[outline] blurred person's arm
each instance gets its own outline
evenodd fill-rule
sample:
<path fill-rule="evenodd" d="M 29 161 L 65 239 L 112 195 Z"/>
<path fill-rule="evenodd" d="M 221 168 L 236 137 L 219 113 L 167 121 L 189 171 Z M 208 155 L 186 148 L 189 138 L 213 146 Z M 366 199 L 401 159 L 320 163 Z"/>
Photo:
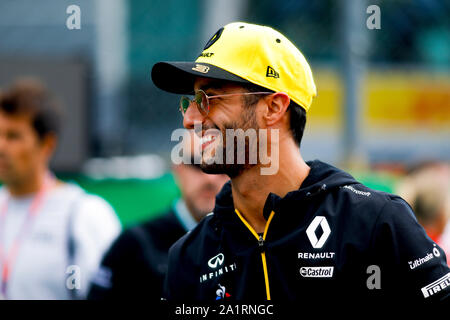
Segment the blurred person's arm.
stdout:
<path fill-rule="evenodd" d="M 92 280 L 92 284 L 87 299 L 94 300 L 109 300 L 113 299 L 130 300 L 145 300 L 146 303 L 159 301 L 161 299 L 164 277 L 166 273 L 169 247 L 186 232 L 177 217 L 176 213 L 171 210 L 159 217 L 129 228 L 119 236 L 103 259 L 100 268 Z"/>
<path fill-rule="evenodd" d="M 133 285 L 136 272 L 133 268 L 136 264 L 136 259 L 141 253 L 137 251 L 138 245 L 128 230 L 122 233 L 113 243 L 102 259 L 100 266 L 91 280 L 89 291 L 87 297 L 90 300 L 110 300 L 119 299 L 135 293 L 131 292 L 127 288 Z"/>
<path fill-rule="evenodd" d="M 162 284 L 160 278 L 162 277 L 154 270 L 150 267 L 157 264 L 161 260 L 151 246 L 144 246 L 141 240 L 136 237 L 135 230 L 141 227 L 137 226 L 123 232 L 114 242 L 103 258 L 99 268 L 92 280 L 87 299 L 92 300 L 139 300 L 144 299 L 148 302 L 155 301 L 159 301 L 160 297 Z"/>
<path fill-rule="evenodd" d="M 104 200 L 96 196 L 90 195 L 85 195 L 80 201 L 77 210 L 74 214 L 73 218 L 71 234 L 74 244 L 74 255 L 72 260 L 75 265 L 78 266 L 81 273 L 81 288 L 75 292 L 77 299 L 82 299 L 86 298 L 91 279 L 98 268 L 101 260 L 106 251 L 119 234 L 121 229 L 120 223 L 112 207 Z"/>
<path fill-rule="evenodd" d="M 197 294 L 196 282 L 197 278 L 193 276 L 198 269 L 197 263 L 200 263 L 199 259 L 187 249 L 187 244 L 194 238 L 191 231 L 182 237 L 170 247 L 168 258 L 168 267 L 163 286 L 162 299 L 172 302 L 196 301 L 200 299 Z M 194 245 L 193 250 L 201 255 L 207 250 L 201 245 L 200 246 Z M 199 231 L 198 226 L 194 230 L 195 235 Z"/>

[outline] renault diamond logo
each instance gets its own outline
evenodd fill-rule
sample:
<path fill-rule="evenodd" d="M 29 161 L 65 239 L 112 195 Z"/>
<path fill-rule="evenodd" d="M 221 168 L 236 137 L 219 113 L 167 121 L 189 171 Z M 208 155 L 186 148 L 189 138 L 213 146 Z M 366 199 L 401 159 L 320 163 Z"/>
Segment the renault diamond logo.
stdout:
<path fill-rule="evenodd" d="M 224 260 L 224 255 L 221 253 L 219 253 L 219 254 L 215 256 L 208 261 L 208 265 L 209 267 L 214 269 L 223 264 Z"/>
<path fill-rule="evenodd" d="M 306 233 L 310 242 L 313 247 L 314 248 L 319 249 L 317 248 L 322 248 L 324 244 L 328 238 L 331 232 L 331 230 L 327 221 L 325 217 L 323 216 L 316 216 L 313 220 L 309 226 L 306 231 Z M 320 226 L 323 232 L 319 239 L 317 238 L 316 231 L 317 230 L 319 226 Z"/>

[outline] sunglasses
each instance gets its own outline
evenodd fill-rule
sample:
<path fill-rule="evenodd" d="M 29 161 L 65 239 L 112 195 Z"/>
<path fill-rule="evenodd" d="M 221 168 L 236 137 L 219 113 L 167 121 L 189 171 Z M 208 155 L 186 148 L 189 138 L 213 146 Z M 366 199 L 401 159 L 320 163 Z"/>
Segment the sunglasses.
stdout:
<path fill-rule="evenodd" d="M 196 91 L 193 99 L 189 99 L 187 96 L 182 96 L 180 100 L 180 110 L 184 118 L 184 116 L 187 110 L 191 104 L 194 104 L 203 116 L 208 116 L 210 109 L 210 105 L 209 103 L 210 99 L 225 97 L 228 97 L 244 95 L 259 95 L 264 94 L 269 95 L 274 93 L 272 92 L 251 92 L 235 93 L 209 96 L 202 90 Z"/>

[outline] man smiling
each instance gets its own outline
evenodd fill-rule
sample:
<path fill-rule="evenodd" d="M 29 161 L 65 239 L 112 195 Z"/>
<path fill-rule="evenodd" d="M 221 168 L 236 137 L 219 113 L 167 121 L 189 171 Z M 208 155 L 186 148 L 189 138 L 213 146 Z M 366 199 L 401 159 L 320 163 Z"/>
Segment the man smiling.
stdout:
<path fill-rule="evenodd" d="M 215 33 L 195 62 L 159 62 L 152 68 L 152 78 L 156 86 L 169 92 L 194 95 L 193 99 L 181 98 L 180 104 L 184 127 L 191 129 L 201 124 L 198 134 L 203 137 L 203 153 L 201 167 L 207 173 L 226 173 L 231 179 L 217 197 L 213 214 L 208 216 L 190 233 L 179 240 L 170 250 L 165 298 L 172 301 L 211 301 L 221 299 L 248 300 L 301 300 L 306 303 L 316 301 L 328 302 L 343 299 L 387 302 L 404 298 L 410 301 L 437 301 L 449 297 L 450 271 L 446 264 L 444 252 L 429 238 L 417 222 L 409 206 L 400 197 L 372 190 L 357 182 L 351 175 L 318 160 L 305 163 L 299 150 L 308 111 L 316 94 L 316 90 L 310 67 L 300 51 L 282 34 L 268 27 L 238 22 L 229 24 Z M 270 155 L 278 151 L 280 161 L 278 170 L 269 175 L 262 174 L 260 169 L 269 165 L 259 157 L 255 164 L 248 160 L 252 153 L 251 138 L 246 141 L 245 149 L 233 148 L 233 159 L 245 154 L 245 163 L 227 162 L 227 147 L 231 142 L 226 130 L 265 132 L 267 137 L 265 144 Z M 408 267 L 410 262 L 430 254 L 434 256 L 419 268 L 412 270 Z M 220 151 L 225 161 L 221 164 L 210 160 Z"/>

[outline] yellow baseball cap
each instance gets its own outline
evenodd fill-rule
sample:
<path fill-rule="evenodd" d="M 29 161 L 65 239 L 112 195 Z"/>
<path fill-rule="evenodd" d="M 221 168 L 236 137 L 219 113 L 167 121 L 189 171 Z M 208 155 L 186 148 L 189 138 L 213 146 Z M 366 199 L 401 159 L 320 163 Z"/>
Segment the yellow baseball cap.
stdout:
<path fill-rule="evenodd" d="M 202 77 L 255 84 L 276 92 L 286 92 L 291 99 L 307 111 L 310 107 L 313 99 L 316 95 L 316 88 L 310 66 L 300 51 L 284 36 L 279 32 L 269 27 L 239 22 L 235 22 L 227 25 L 218 30 L 207 43 L 202 52 L 195 62 L 159 62 L 154 65 L 151 72 L 152 79 L 155 85 L 161 89 L 169 92 L 183 94 L 191 94 L 194 90 L 194 82 L 196 77 Z"/>

